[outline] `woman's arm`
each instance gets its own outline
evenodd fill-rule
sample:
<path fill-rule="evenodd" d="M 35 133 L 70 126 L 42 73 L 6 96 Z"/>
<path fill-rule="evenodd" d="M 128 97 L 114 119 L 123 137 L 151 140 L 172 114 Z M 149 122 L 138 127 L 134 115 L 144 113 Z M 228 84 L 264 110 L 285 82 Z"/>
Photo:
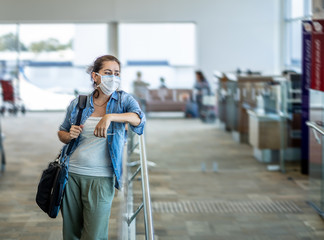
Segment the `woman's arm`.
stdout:
<path fill-rule="evenodd" d="M 118 114 L 112 113 L 114 114 L 106 114 L 107 118 L 108 119 L 112 122 L 125 122 L 129 123 L 134 126 L 138 126 L 139 125 L 141 121 L 139 116 L 135 113 L 131 112 L 126 112 L 128 113 L 122 113 Z"/>
<path fill-rule="evenodd" d="M 128 112 L 124 113 L 118 113 L 106 114 L 99 122 L 96 127 L 94 131 L 94 135 L 98 137 L 106 137 L 107 135 L 107 130 L 110 125 L 111 122 L 120 122 L 125 123 L 125 122 L 129 123 L 134 126 L 138 126 L 141 122 L 141 120 L 139 116 L 135 113 L 131 112 Z"/>
<path fill-rule="evenodd" d="M 72 125 L 70 131 L 71 132 L 64 131 L 62 130 L 58 131 L 58 136 L 60 141 L 66 144 L 68 144 L 71 140 L 76 138 L 80 135 L 82 131 L 83 125 L 80 126 Z"/>
<path fill-rule="evenodd" d="M 66 144 L 70 142 L 71 141 L 69 132 L 64 131 L 60 130 L 59 132 L 58 130 L 58 136 L 60 141 Z"/>

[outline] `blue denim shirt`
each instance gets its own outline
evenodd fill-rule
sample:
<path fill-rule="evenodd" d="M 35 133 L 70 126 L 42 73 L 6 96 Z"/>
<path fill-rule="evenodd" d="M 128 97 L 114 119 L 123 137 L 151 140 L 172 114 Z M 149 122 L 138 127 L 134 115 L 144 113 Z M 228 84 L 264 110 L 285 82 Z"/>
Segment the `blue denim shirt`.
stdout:
<path fill-rule="evenodd" d="M 114 173 L 116 177 L 115 186 L 118 190 L 122 184 L 121 182 L 122 178 L 122 158 L 124 143 L 126 142 L 125 125 L 124 123 L 112 122 L 107 131 L 108 133 L 112 133 L 111 135 L 107 135 L 107 142 L 111 161 L 112 161 Z M 141 121 L 137 127 L 130 125 L 132 130 L 139 135 L 143 134 L 144 127 L 146 120 L 144 113 L 141 110 L 136 100 L 129 94 L 123 91 L 115 91 L 111 96 L 107 104 L 106 113 L 120 113 L 131 112 L 135 113 L 140 117 Z M 69 132 L 71 126 L 75 124 L 78 112 L 78 97 L 71 102 L 71 103 L 67 109 L 66 117 L 65 118 L 59 129 L 60 130 Z M 85 109 L 83 111 L 81 120 L 81 124 L 84 124 L 85 122 L 90 116 L 94 112 L 93 99 L 93 92 L 88 96 Z M 70 156 L 79 144 L 79 138 L 77 138 L 71 152 Z M 65 153 L 67 149 L 68 144 L 63 147 L 62 153 Z"/>

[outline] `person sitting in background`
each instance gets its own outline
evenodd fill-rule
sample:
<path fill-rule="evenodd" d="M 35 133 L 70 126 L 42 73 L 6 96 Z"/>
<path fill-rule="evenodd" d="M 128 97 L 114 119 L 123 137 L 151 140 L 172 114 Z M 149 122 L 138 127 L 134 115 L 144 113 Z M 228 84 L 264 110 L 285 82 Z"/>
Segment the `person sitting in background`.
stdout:
<path fill-rule="evenodd" d="M 165 79 L 162 77 L 160 77 L 160 85 L 158 90 L 158 94 L 161 100 L 164 101 L 165 101 L 166 97 L 167 97 L 168 93 L 167 87 L 165 83 Z"/>
<path fill-rule="evenodd" d="M 210 95 L 211 92 L 209 84 L 205 77 L 201 71 L 196 71 L 195 73 L 196 77 L 196 81 L 194 85 L 195 99 L 197 103 L 198 107 L 199 114 L 201 113 L 203 105 L 202 100 L 204 95 Z"/>
<path fill-rule="evenodd" d="M 158 88 L 167 88 L 166 84 L 165 83 L 165 79 L 162 77 L 160 77 L 160 87 Z"/>
<path fill-rule="evenodd" d="M 148 96 L 148 87 L 150 84 L 143 81 L 142 78 L 142 74 L 139 70 L 137 73 L 137 77 L 133 83 L 133 92 L 136 98 L 140 104 L 141 108 L 142 108 L 143 112 L 146 112 L 146 100 Z"/>

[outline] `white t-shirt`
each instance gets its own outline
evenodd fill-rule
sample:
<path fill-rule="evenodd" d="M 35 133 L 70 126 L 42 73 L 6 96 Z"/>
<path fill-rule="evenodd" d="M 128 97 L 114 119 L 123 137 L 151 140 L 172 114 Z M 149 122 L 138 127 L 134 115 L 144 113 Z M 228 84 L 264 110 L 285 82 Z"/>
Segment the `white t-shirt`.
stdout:
<path fill-rule="evenodd" d="M 96 137 L 94 134 L 94 130 L 96 126 L 101 119 L 101 117 L 89 117 L 86 121 L 84 125 L 82 133 L 80 135 L 80 141 L 78 146 L 75 150 L 70 157 L 69 164 L 69 172 L 83 175 L 92 176 L 96 176 L 113 177 L 113 168 L 111 160 L 109 155 L 107 143 L 107 138 Z"/>

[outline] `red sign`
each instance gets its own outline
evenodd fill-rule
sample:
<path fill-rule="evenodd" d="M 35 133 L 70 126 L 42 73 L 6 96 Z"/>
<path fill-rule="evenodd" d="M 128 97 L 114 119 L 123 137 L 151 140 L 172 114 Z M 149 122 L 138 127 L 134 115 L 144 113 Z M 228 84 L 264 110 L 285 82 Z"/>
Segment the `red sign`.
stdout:
<path fill-rule="evenodd" d="M 11 81 L 0 80 L 2 89 L 3 101 L 7 101 L 14 102 L 14 91 L 13 86 Z"/>
<path fill-rule="evenodd" d="M 323 67 L 324 61 L 324 20 L 314 20 L 313 23 L 312 45 L 312 64 L 311 85 L 311 89 L 317 90 L 324 91 L 324 65 Z"/>

